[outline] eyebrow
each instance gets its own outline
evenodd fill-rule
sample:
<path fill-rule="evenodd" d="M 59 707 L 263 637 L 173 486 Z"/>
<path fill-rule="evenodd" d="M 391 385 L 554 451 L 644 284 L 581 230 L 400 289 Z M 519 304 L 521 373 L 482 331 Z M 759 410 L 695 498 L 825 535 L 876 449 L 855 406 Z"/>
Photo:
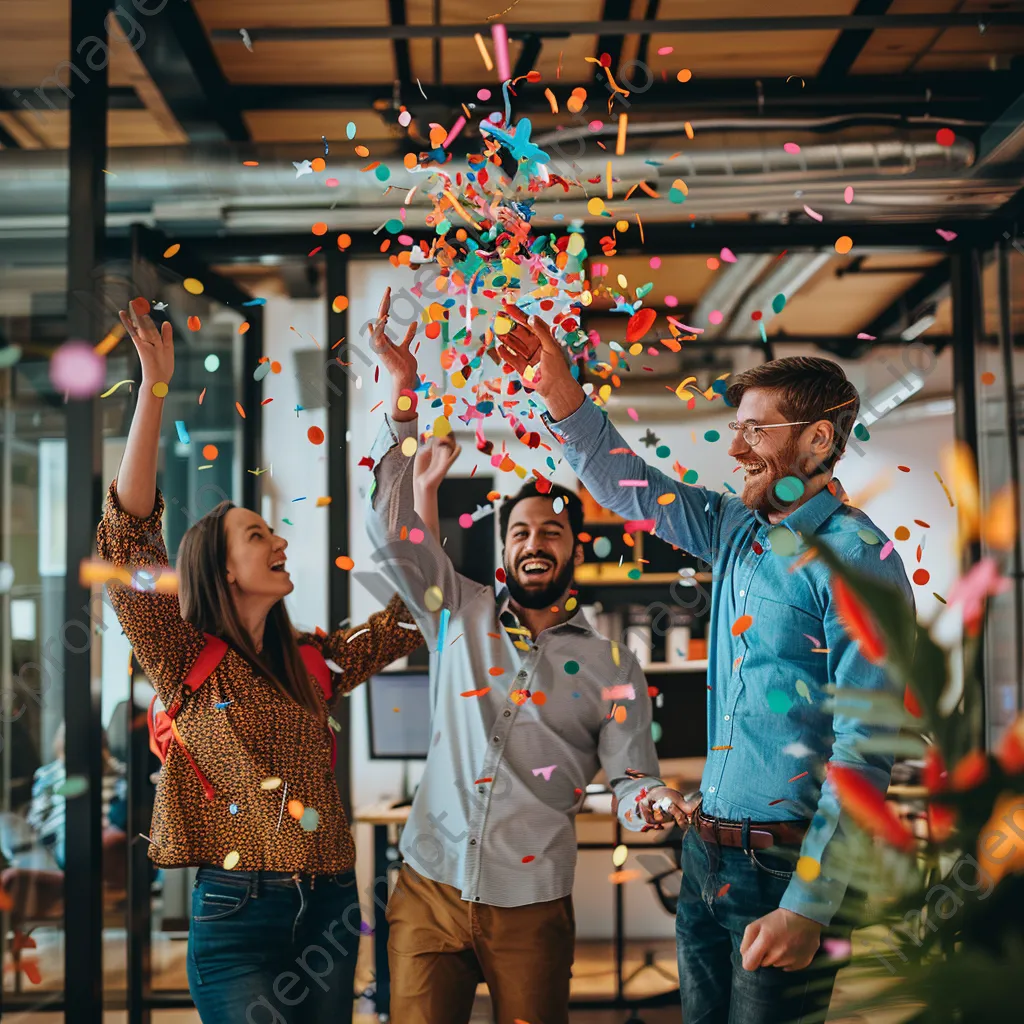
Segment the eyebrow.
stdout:
<path fill-rule="evenodd" d="M 247 529 L 247 533 L 251 533 L 253 530 L 260 531 L 265 524 L 256 523 L 252 523 Z M 275 534 L 273 528 L 268 526 L 267 528 L 271 535 Z"/>
<path fill-rule="evenodd" d="M 560 529 L 564 529 L 565 528 L 564 524 L 557 520 L 549 520 L 542 521 L 541 526 L 554 526 Z M 514 529 L 522 527 L 527 527 L 530 525 L 524 521 L 517 521 L 512 523 L 510 529 Z"/>

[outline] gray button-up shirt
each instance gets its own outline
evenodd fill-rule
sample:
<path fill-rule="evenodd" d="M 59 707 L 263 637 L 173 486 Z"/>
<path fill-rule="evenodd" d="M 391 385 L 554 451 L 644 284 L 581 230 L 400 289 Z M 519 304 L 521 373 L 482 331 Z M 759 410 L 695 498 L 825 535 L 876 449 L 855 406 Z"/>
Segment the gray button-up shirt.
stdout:
<path fill-rule="evenodd" d="M 431 747 L 400 846 L 405 859 L 419 874 L 459 889 L 463 899 L 496 906 L 519 906 L 561 898 L 572 891 L 577 853 L 574 818 L 583 805 L 586 786 L 602 767 L 619 802 L 618 816 L 627 829 L 638 830 L 644 825 L 635 803 L 643 789 L 661 785 L 651 732 L 652 710 L 645 676 L 629 650 L 593 632 L 581 612 L 533 638 L 510 611 L 507 589 L 497 592 L 460 575 L 413 509 L 413 458 L 403 455 L 401 441 L 417 435 L 417 421 L 394 423 L 386 419 L 373 450 L 375 480 L 370 490 L 369 530 L 381 572 L 403 597 L 430 647 Z"/>

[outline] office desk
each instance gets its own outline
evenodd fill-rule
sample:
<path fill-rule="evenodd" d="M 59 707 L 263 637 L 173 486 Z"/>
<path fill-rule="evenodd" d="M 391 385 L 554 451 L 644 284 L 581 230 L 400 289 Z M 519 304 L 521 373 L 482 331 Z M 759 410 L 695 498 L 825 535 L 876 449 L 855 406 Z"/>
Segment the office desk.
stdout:
<path fill-rule="evenodd" d="M 374 957 L 376 980 L 375 1008 L 378 1016 L 390 1013 L 390 978 L 387 954 L 389 928 L 381 907 L 387 900 L 390 888 L 388 880 L 390 869 L 397 869 L 401 862 L 397 839 L 392 843 L 389 833 L 391 826 L 400 831 L 408 819 L 410 807 L 395 807 L 389 801 L 356 809 L 354 822 L 372 825 L 374 838 L 374 871 L 373 894 L 375 909 Z M 627 1000 L 624 994 L 623 968 L 625 952 L 623 885 L 614 885 L 613 931 L 616 987 L 614 998 L 609 1000 L 570 1000 L 570 1006 L 598 1009 L 628 1009 L 678 1004 L 678 992 L 676 988 L 659 995 Z M 624 831 L 616 816 L 603 809 L 585 810 L 576 816 L 576 822 L 607 826 L 611 835 L 605 841 L 578 841 L 579 850 L 612 850 L 623 843 L 623 835 L 640 835 Z M 624 843 L 631 848 L 657 848 L 657 844 L 645 838 L 644 842 Z M 589 795 L 583 807 L 595 801 Z M 654 836 L 667 836 L 667 832 L 654 832 Z M 602 795 L 606 803 L 609 795 Z"/>

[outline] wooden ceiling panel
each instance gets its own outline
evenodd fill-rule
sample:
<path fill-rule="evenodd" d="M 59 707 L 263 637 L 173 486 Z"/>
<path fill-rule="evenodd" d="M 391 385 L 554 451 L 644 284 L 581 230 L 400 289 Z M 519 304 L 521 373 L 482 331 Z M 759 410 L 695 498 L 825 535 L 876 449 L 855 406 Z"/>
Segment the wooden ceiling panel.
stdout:
<path fill-rule="evenodd" d="M 761 0 L 661 0 L 658 9 L 658 20 L 760 17 L 793 17 L 815 15 L 842 15 L 852 13 L 856 5 L 856 0 L 775 0 L 767 5 Z"/>
<path fill-rule="evenodd" d="M 364 0 L 358 3 L 353 0 L 306 0 L 285 4 L 275 0 L 192 0 L 192 4 L 207 30 L 222 29 L 239 29 L 243 27 L 281 27 L 304 28 L 381 25 L 389 24 L 388 5 L 385 0 Z"/>
<path fill-rule="evenodd" d="M 140 146 L 170 146 L 180 144 L 180 130 L 170 131 L 147 110 L 113 110 L 108 112 L 107 126 L 108 144 L 111 148 Z M 45 120 L 42 124 L 30 114 L 18 115 L 22 125 L 40 140 L 44 148 L 65 149 L 68 143 L 68 111 L 48 111 Z"/>
<path fill-rule="evenodd" d="M 655 269 L 650 266 L 651 256 L 618 256 L 606 260 L 598 256 L 592 258 L 590 263 L 604 263 L 610 268 L 608 274 L 600 278 L 592 278 L 592 287 L 604 283 L 618 291 L 622 291 L 616 276 L 621 274 L 626 277 L 629 295 L 640 285 L 651 282 L 654 286 L 646 302 L 658 308 L 664 307 L 665 296 L 675 296 L 679 306 L 688 308 L 696 305 L 715 272 L 707 267 L 707 255 L 687 254 L 661 257 L 660 266 Z M 594 308 L 606 308 L 612 304 L 608 299 L 595 299 Z M 636 231 L 635 223 L 628 231 Z"/>
<path fill-rule="evenodd" d="M 769 334 L 851 336 L 889 307 L 909 288 L 918 281 L 929 264 L 927 254 L 920 254 L 921 259 L 897 253 L 864 261 L 864 266 L 922 267 L 922 271 L 906 270 L 890 273 L 848 273 L 839 278 L 835 270 L 849 266 L 854 257 L 836 257 L 792 296 L 783 311 L 769 322 L 766 329 Z M 931 258 L 931 262 L 940 259 L 940 255 Z"/>
<path fill-rule="evenodd" d="M 542 89 L 546 86 L 556 87 L 557 83 L 578 84 L 592 80 L 595 65 L 587 62 L 585 57 L 595 55 L 597 47 L 597 36 L 573 36 L 568 38 L 546 40 L 532 68 L 543 75 Z M 473 38 L 442 40 L 442 77 L 445 84 L 475 84 L 492 80 L 499 95 L 500 91 L 497 68 L 488 72 Z M 425 84 L 432 73 L 430 42 L 414 41 L 411 48 L 413 71 Z M 514 68 L 522 45 L 519 40 L 509 40 L 509 65 Z M 488 38 L 486 44 L 493 61 L 493 42 Z M 561 75 L 557 77 L 561 56 Z"/>
<path fill-rule="evenodd" d="M 326 136 L 330 144 L 329 160 L 336 155 L 339 159 L 354 160 L 352 149 L 356 144 L 366 144 L 371 151 L 371 158 L 377 158 L 373 143 L 396 138 L 395 130 L 385 124 L 376 112 L 363 109 L 346 111 L 291 110 L 285 111 L 250 111 L 242 114 L 255 143 L 308 143 L 321 147 L 321 136 Z M 346 126 L 351 121 L 357 125 L 355 140 L 349 141 L 346 136 Z M 387 149 L 390 154 L 393 147 L 389 145 Z"/>
<path fill-rule="evenodd" d="M 569 5 L 552 4 L 549 0 L 520 0 L 500 18 L 502 23 L 513 27 L 516 23 L 572 20 L 580 21 L 601 20 L 603 8 L 603 0 L 573 0 L 570 12 Z M 441 0 L 441 20 L 443 24 L 486 24 L 487 17 L 501 12 L 512 5 L 512 0 Z M 409 24 L 432 24 L 433 0 L 406 0 L 407 17 Z M 385 9 L 386 22 L 386 4 L 381 4 Z"/>
<path fill-rule="evenodd" d="M 800 31 L 783 33 L 711 33 L 698 35 L 656 34 L 651 36 L 647 64 L 658 77 L 672 81 L 680 69 L 687 68 L 694 74 L 688 88 L 698 90 L 700 77 L 715 78 L 732 77 L 749 78 L 761 75 L 797 75 L 807 78 L 815 76 L 838 36 L 836 31 Z M 673 47 L 672 54 L 658 56 L 658 48 Z M 643 81 L 634 76 L 634 81 Z"/>
<path fill-rule="evenodd" d="M 396 73 L 391 43 L 387 40 L 364 40 L 353 42 L 327 40 L 315 42 L 269 42 L 254 44 L 254 53 L 249 53 L 243 45 L 215 43 L 214 48 L 228 81 L 237 84 L 380 84 L 393 82 Z"/>

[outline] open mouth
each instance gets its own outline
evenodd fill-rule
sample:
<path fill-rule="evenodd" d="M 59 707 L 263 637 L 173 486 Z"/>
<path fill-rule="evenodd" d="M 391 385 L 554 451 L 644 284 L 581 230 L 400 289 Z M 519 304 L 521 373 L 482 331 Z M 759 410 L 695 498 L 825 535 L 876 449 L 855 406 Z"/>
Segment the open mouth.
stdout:
<path fill-rule="evenodd" d="M 746 479 L 751 479 L 756 477 L 762 475 L 767 468 L 766 464 L 762 462 L 746 462 L 741 464 Z"/>
<path fill-rule="evenodd" d="M 538 578 L 547 574 L 554 569 L 554 564 L 544 559 L 528 559 L 520 564 L 520 570 L 522 574 L 528 578 Z"/>
<path fill-rule="evenodd" d="M 271 567 L 271 571 L 278 572 L 286 573 L 287 572 L 284 561 L 273 564 Z"/>

